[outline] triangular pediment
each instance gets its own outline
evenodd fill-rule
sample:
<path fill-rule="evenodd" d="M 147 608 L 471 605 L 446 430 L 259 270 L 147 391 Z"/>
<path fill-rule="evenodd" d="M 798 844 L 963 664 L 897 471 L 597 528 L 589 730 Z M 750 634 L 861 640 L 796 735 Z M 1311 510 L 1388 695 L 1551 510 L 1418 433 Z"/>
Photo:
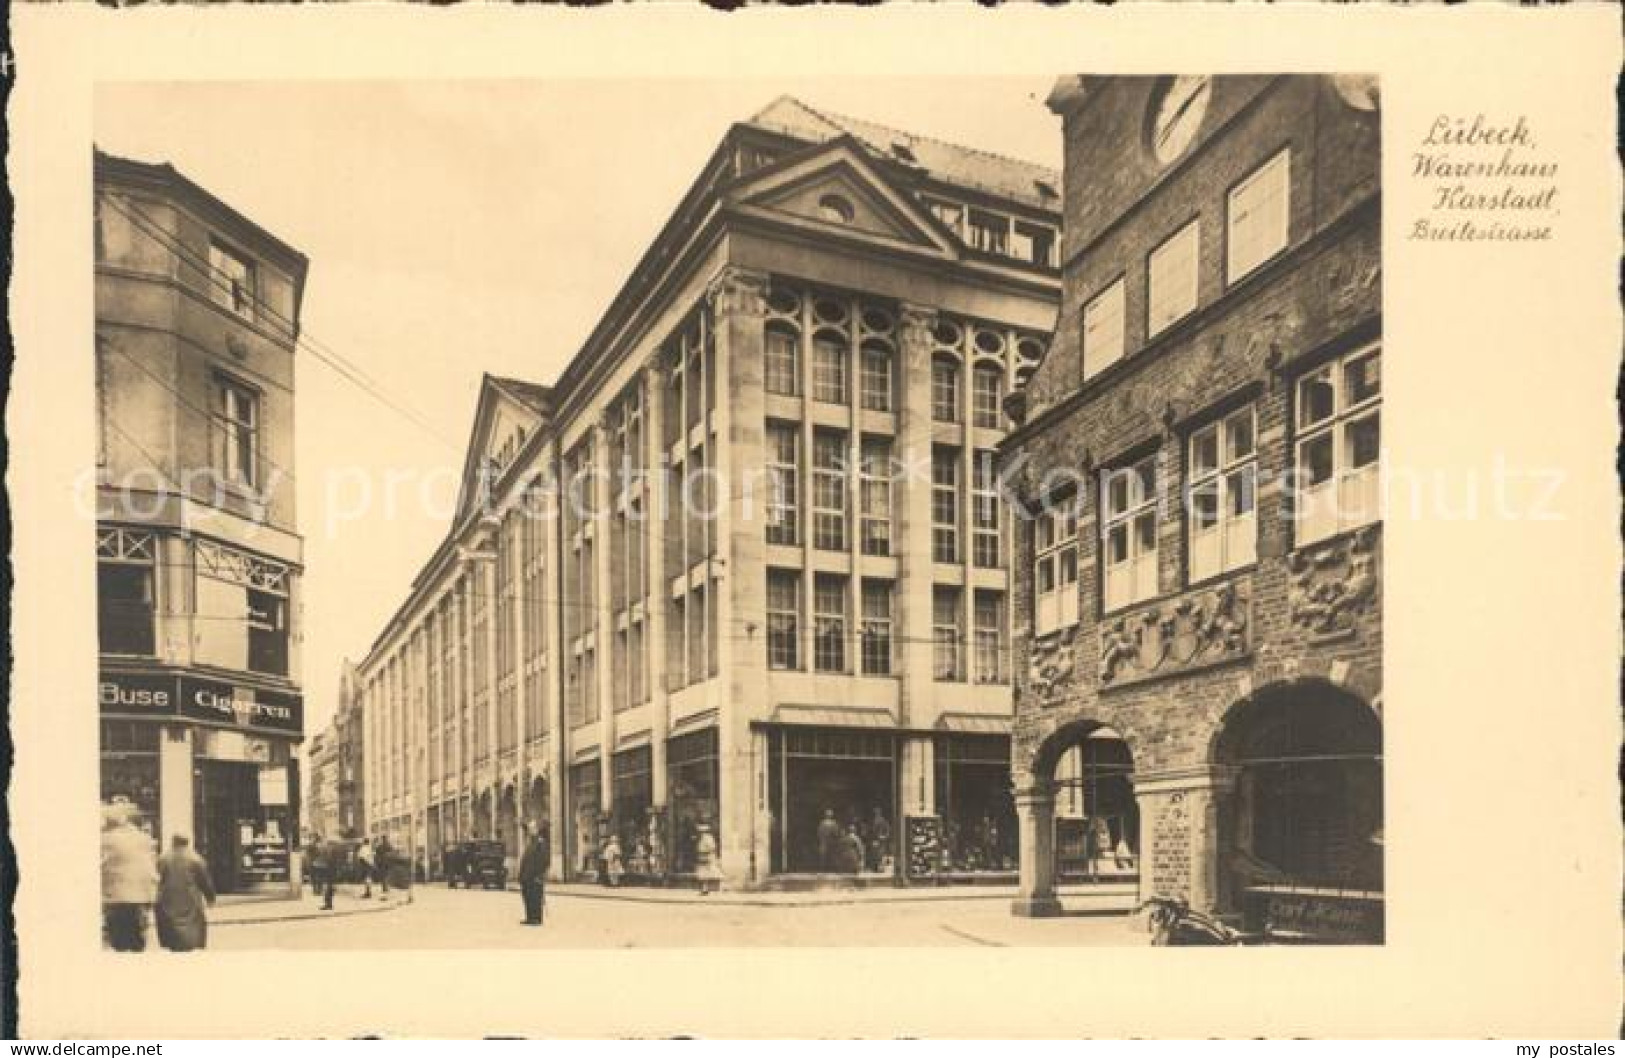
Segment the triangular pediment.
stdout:
<path fill-rule="evenodd" d="M 891 185 L 850 140 L 842 138 L 788 162 L 765 169 L 732 190 L 729 198 L 744 211 L 780 218 L 810 229 L 866 236 L 889 244 L 905 244 L 946 256 L 955 254 L 955 242 L 912 197 Z"/>
<path fill-rule="evenodd" d="M 459 522 L 477 504 L 485 489 L 512 465 L 526 442 L 543 424 L 543 414 L 539 409 L 508 388 L 499 380 L 486 376 L 483 380 L 472 427 L 459 491 L 458 514 Z"/>

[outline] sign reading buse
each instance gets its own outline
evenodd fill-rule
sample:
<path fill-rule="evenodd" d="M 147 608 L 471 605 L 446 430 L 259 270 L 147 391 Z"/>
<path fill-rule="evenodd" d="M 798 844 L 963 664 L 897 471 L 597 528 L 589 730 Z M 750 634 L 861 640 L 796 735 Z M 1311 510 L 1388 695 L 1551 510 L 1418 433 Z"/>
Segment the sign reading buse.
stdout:
<path fill-rule="evenodd" d="M 100 680 L 99 701 L 102 712 L 151 716 L 180 716 L 213 724 L 222 724 L 240 728 L 298 734 L 302 732 L 302 697 L 296 694 L 238 687 L 228 683 L 183 676 L 103 673 Z"/>

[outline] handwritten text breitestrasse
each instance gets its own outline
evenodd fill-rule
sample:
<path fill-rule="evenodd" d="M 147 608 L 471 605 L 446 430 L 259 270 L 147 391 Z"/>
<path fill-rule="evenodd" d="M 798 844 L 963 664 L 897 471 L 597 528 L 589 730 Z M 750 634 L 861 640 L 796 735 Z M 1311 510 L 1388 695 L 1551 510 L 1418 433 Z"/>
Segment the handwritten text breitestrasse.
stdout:
<path fill-rule="evenodd" d="M 1554 220 L 1558 215 L 1558 164 L 1539 155 L 1537 142 L 1524 115 L 1508 121 L 1492 121 L 1481 113 L 1470 118 L 1439 114 L 1411 156 L 1411 177 L 1428 183 L 1426 214 L 1413 219 L 1407 236 L 1414 241 L 1457 242 L 1518 242 L 1551 240 Z"/>

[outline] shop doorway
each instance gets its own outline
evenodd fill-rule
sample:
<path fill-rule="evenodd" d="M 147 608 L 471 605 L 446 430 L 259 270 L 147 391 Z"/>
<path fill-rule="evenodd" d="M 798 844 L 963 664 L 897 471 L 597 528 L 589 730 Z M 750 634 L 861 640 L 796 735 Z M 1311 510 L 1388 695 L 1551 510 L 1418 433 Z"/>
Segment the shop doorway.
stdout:
<path fill-rule="evenodd" d="M 784 729 L 770 735 L 770 806 L 776 823 L 772 861 L 776 873 L 880 874 L 880 866 L 897 860 L 897 745 L 892 734 L 832 729 Z"/>
<path fill-rule="evenodd" d="M 207 864 L 217 890 L 228 893 L 286 884 L 289 880 L 290 816 L 286 786 L 288 773 L 286 765 L 199 759 L 194 772 L 194 824 L 197 849 Z"/>
<path fill-rule="evenodd" d="M 1017 868 L 1018 825 L 1012 796 L 1009 737 L 1001 735 L 938 735 L 934 749 L 936 810 L 943 823 L 942 839 L 945 870 L 951 874 L 1013 873 Z"/>
<path fill-rule="evenodd" d="M 1133 784 L 1134 764 L 1131 748 L 1118 732 L 1099 723 L 1086 721 L 1064 727 L 1044 742 L 1033 764 L 1034 777 L 1053 786 L 1054 877 L 1046 883 L 1128 884 L 1137 881 L 1139 873 L 1140 814 Z"/>

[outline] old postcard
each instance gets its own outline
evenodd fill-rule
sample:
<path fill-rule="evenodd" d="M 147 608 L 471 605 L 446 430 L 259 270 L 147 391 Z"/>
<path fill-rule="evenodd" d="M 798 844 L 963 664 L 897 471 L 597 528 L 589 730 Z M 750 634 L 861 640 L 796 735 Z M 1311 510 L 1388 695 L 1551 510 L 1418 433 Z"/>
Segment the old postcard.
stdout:
<path fill-rule="evenodd" d="M 1616 424 L 1620 181 L 1612 145 L 1618 29 L 1605 6 L 1530 11 L 1144 8 L 531 11 L 391 8 L 19 11 L 9 170 L 17 205 L 9 487 L 16 524 L 12 782 L 22 1033 L 58 1037 L 561 1036 L 1614 1035 L 1621 983 Z"/>

